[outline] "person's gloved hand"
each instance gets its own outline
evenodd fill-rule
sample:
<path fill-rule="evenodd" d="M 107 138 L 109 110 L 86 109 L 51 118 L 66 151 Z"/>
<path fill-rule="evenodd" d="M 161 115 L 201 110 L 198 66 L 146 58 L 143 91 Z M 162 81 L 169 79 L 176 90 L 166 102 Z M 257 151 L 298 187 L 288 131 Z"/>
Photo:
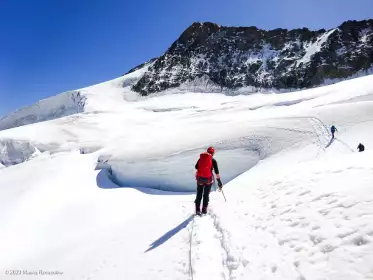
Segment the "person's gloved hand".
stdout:
<path fill-rule="evenodd" d="M 217 179 L 218 183 L 219 190 L 221 190 L 223 186 L 223 185 L 220 179 Z"/>

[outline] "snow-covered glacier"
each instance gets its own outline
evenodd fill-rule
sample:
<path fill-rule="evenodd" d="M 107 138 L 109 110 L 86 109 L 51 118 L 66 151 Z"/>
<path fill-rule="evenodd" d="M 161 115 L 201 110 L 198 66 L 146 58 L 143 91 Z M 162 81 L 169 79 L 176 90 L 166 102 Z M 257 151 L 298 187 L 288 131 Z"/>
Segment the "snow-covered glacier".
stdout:
<path fill-rule="evenodd" d="M 22 126 L 0 130 L 0 274 L 15 268 L 31 271 L 42 269 L 57 269 L 67 279 L 206 279 L 207 275 L 213 279 L 349 279 L 366 280 L 371 278 L 373 255 L 372 147 L 373 143 L 373 75 L 300 92 L 255 94 L 231 96 L 215 92 L 201 93 L 175 89 L 152 97 L 139 97 L 129 87 L 142 73 L 136 72 L 98 85 L 76 90 L 84 100 L 84 110 L 74 113 L 74 103 L 64 94 L 60 103 L 52 98 L 47 108 L 35 106 L 27 113 L 18 112 L 2 120 L 3 127 L 17 123 Z M 201 218 L 194 218 L 195 163 L 201 153 L 210 145 L 215 146 L 226 202 L 220 192 L 212 192 L 208 215 Z M 57 107 L 68 102 L 71 114 L 55 114 Z M 22 118 L 32 113 L 38 116 L 32 123 L 23 125 Z M 333 124 L 339 129 L 336 138 L 332 140 L 328 128 Z M 365 153 L 357 153 L 356 148 L 361 141 L 366 147 Z M 11 275 L 1 274 L 1 279 L 14 279 Z"/>

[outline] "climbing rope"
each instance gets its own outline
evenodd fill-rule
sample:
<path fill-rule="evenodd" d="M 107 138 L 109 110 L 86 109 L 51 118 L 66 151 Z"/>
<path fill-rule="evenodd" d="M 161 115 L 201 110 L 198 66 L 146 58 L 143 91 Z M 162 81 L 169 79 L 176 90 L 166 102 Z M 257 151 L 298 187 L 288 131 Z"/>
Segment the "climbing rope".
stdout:
<path fill-rule="evenodd" d="M 193 280 L 193 274 L 192 257 L 192 249 L 193 237 L 194 223 L 194 219 L 195 217 L 193 216 L 192 226 L 191 227 L 189 239 L 190 244 L 189 253 L 189 267 L 190 279 Z"/>

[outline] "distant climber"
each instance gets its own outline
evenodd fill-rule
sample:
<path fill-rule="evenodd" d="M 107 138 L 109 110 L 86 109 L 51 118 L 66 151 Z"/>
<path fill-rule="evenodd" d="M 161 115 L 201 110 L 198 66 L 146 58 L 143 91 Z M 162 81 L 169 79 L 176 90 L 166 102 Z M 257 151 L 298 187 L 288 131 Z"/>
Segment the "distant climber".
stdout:
<path fill-rule="evenodd" d="M 338 132 L 337 128 L 333 125 L 332 124 L 331 131 L 332 135 L 332 139 L 334 139 L 334 135 L 336 131 Z"/>
<path fill-rule="evenodd" d="M 209 201 L 209 196 L 213 182 L 213 170 L 215 173 L 219 188 L 221 190 L 223 186 L 220 178 L 218 166 L 217 161 L 213 157 L 215 153 L 215 149 L 213 147 L 209 147 L 206 152 L 200 154 L 200 157 L 195 166 L 195 169 L 197 169 L 196 175 L 197 185 L 197 192 L 195 202 L 195 210 L 197 215 L 200 215 L 201 213 L 200 207 L 202 198 L 203 198 L 202 211 L 203 214 L 206 214 Z"/>
<path fill-rule="evenodd" d="M 364 145 L 360 143 L 359 144 L 357 148 L 359 152 L 363 152 L 365 149 Z"/>

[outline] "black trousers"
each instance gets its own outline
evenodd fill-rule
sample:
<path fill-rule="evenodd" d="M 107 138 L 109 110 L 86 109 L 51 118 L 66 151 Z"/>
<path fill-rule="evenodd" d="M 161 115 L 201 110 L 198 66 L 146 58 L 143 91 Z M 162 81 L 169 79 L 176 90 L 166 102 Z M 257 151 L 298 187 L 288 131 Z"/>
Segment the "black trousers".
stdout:
<path fill-rule="evenodd" d="M 201 201 L 203 197 L 203 208 L 205 208 L 208 206 L 209 200 L 209 195 L 211 190 L 212 184 L 201 184 L 203 185 L 198 184 L 197 187 L 197 193 L 195 201 L 196 206 L 196 210 L 200 208 Z"/>

